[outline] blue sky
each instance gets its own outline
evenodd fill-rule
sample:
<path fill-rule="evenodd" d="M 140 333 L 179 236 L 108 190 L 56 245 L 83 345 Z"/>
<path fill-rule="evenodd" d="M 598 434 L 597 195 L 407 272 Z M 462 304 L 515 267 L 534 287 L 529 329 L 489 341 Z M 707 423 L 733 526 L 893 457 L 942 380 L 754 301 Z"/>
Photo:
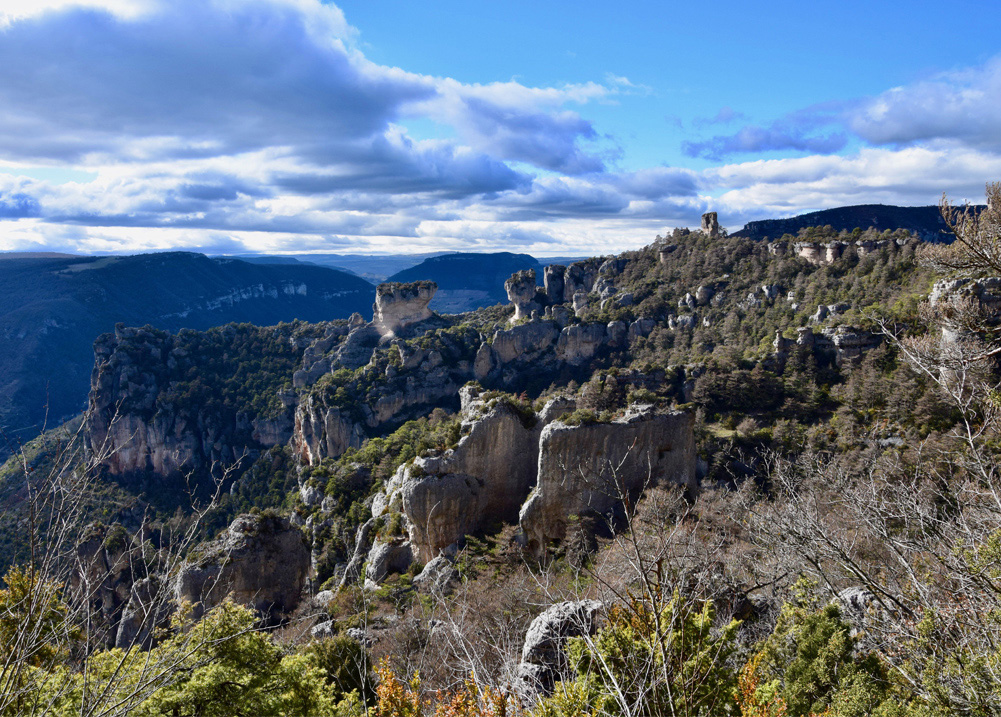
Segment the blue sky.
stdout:
<path fill-rule="evenodd" d="M 0 181 L 0 250 L 56 250 L 95 253 L 182 249 L 222 252 L 421 252 L 445 249 L 529 251 L 539 256 L 613 251 L 640 246 L 672 227 L 697 225 L 700 213 L 712 208 L 731 229 L 751 220 L 855 203 L 933 204 L 945 191 L 953 200 L 981 200 L 985 182 L 1001 179 L 1001 10 L 988 3 L 874 2 L 567 3 L 345 0 L 336 5 L 311 0 L 0 0 Z"/>

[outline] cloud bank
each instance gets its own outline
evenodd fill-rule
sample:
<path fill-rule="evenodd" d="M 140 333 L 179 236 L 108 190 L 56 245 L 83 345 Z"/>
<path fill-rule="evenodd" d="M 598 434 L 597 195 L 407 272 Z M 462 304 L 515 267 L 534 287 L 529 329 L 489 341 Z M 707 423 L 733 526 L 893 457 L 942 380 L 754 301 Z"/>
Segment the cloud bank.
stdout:
<path fill-rule="evenodd" d="M 764 125 L 748 124 L 746 115 L 731 106 L 691 123 L 697 131 L 734 130 L 684 142 L 686 154 L 716 163 L 707 169 L 660 166 L 626 172 L 615 165 L 616 147 L 585 115 L 589 104 L 654 91 L 610 73 L 602 81 L 534 88 L 515 81 L 471 84 L 372 63 L 357 46 L 358 34 L 337 7 L 314 0 L 0 0 L 0 65 L 17 70 L 0 73 L 0 249 L 47 248 L 101 253 L 187 247 L 226 251 L 385 251 L 512 247 L 542 253 L 605 252 L 645 243 L 667 226 L 696 224 L 702 210 L 717 209 L 728 224 L 860 201 L 928 204 L 944 189 L 976 198 L 987 180 L 1001 174 L 1001 60 L 887 91 L 877 96 L 808 107 Z M 43 181 L 17 171 L 26 166 L 93 172 L 91 181 Z M 443 130 L 434 140 L 413 135 L 407 124 L 430 121 Z M 768 153 L 805 154 L 741 162 Z"/>

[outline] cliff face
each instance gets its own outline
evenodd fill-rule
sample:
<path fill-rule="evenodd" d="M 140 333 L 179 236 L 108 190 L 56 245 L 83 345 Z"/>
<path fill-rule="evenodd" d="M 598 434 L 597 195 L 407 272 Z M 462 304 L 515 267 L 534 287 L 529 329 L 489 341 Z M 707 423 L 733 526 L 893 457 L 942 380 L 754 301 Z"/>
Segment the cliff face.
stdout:
<path fill-rule="evenodd" d="M 454 553 L 467 535 L 477 533 L 498 522 L 520 521 L 527 547 L 540 555 L 551 542 L 561 540 L 572 517 L 587 514 L 601 518 L 611 531 L 624 527 L 624 517 L 646 487 L 670 483 L 682 486 L 693 494 L 699 490 L 695 472 L 694 417 L 686 412 L 654 413 L 649 407 L 637 409 L 610 423 L 570 427 L 557 420 L 575 407 L 573 399 L 554 398 L 537 416 L 468 387 L 463 389 L 463 437 L 454 448 L 404 464 L 373 503 L 373 517 L 384 522 L 402 521 L 405 534 L 388 542 L 375 541 L 369 551 L 368 562 L 379 561 L 378 579 L 385 577 L 389 545 L 395 545 L 393 555 L 410 554 L 415 561 L 424 563 Z"/>
<path fill-rule="evenodd" d="M 175 581 L 174 592 L 177 603 L 186 602 L 194 605 L 196 617 L 227 598 L 246 606 L 271 619 L 278 619 L 290 613 L 299 603 L 310 566 L 310 551 L 302 532 L 283 518 L 241 514 L 218 539 L 197 549 L 194 557 L 180 569 Z"/>
<path fill-rule="evenodd" d="M 514 522 L 519 508 L 535 481 L 537 442 L 536 418 L 522 416 L 508 404 L 500 402 L 488 407 L 482 400 L 473 400 L 464 407 L 464 427 L 468 431 L 455 448 L 440 456 L 416 459 L 412 465 L 402 467 L 398 479 L 402 509 L 408 520 L 410 540 L 417 560 L 426 563 L 467 534 L 476 532 L 496 521 Z"/>
<path fill-rule="evenodd" d="M 519 520 L 529 549 L 538 555 L 545 551 L 548 542 L 564 538 L 570 516 L 589 514 L 597 517 L 612 530 L 622 527 L 627 513 L 646 487 L 667 484 L 679 485 L 694 495 L 698 489 L 694 435 L 694 416 L 686 412 L 658 414 L 648 410 L 635 410 L 609 423 L 573 426 L 557 421 L 543 429 L 540 441 L 537 488 L 521 510 Z"/>
<path fill-rule="evenodd" d="M 439 317 L 427 309 L 435 288 L 433 282 L 379 285 L 373 321 L 367 324 L 358 316 L 347 331 L 329 329 L 304 350 L 302 367 L 295 372 L 293 383 L 300 392 L 293 437 L 294 450 L 306 464 L 316 465 L 325 458 L 335 458 L 350 447 L 358 447 L 365 438 L 422 415 L 439 405 L 455 409 L 459 387 L 474 379 L 487 386 L 520 391 L 526 383 L 556 376 L 564 369 L 582 366 L 599 354 L 624 348 L 627 342 L 648 335 L 655 324 L 650 320 L 635 321 L 629 326 L 621 322 L 568 325 L 570 310 L 564 302 L 566 290 L 589 291 L 604 277 L 606 294 L 615 292 L 608 279 L 610 260 L 589 260 L 550 270 L 547 290 L 538 289 L 534 272 L 518 272 L 505 284 L 515 306 L 515 319 L 524 323 L 495 330 L 488 336 L 460 322 L 458 317 Z"/>
<path fill-rule="evenodd" d="M 301 360 L 302 344 L 315 329 L 289 325 L 266 329 L 242 325 L 205 332 L 184 332 L 174 335 L 147 327 L 139 329 L 119 327 L 114 334 L 103 334 L 95 343 L 95 356 L 84 441 L 93 455 L 100 457 L 109 474 L 120 476 L 153 474 L 162 478 L 217 466 L 221 469 L 254 457 L 260 450 L 286 443 L 292 435 L 295 397 L 284 389 L 294 367 Z"/>
<path fill-rule="evenodd" d="M 393 334 L 401 329 L 431 318 L 432 312 L 428 306 L 437 291 L 437 285 L 429 280 L 408 283 L 383 283 L 377 288 L 374 309 L 374 324 L 384 334 Z"/>

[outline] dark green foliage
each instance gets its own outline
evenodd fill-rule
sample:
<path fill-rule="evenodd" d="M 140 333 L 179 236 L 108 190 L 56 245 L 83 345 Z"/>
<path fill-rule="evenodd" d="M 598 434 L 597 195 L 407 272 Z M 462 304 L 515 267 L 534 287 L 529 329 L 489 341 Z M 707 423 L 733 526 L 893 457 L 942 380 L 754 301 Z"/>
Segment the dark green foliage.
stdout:
<path fill-rule="evenodd" d="M 887 696 L 889 689 L 886 668 L 875 655 L 860 655 L 856 653 L 856 644 L 851 634 L 851 627 L 842 617 L 839 607 L 834 603 L 818 608 L 792 603 L 785 605 L 773 633 L 762 645 L 760 668 L 766 683 L 763 689 L 781 695 L 790 717 L 805 717 L 811 714 L 820 714 L 833 705 L 837 715 L 870 715 Z"/>
<path fill-rule="evenodd" d="M 371 703 L 375 695 L 375 682 L 370 659 L 365 649 L 357 640 L 341 635 L 314 641 L 305 650 L 323 670 L 327 684 L 334 699 L 341 700 L 354 690 L 364 702 Z"/>

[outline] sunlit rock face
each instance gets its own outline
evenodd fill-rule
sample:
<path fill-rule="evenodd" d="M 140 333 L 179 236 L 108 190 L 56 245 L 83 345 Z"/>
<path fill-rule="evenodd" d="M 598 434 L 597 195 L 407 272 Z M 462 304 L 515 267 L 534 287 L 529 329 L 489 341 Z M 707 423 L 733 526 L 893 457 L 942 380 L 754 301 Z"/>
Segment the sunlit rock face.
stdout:
<path fill-rule="evenodd" d="M 649 486 L 671 484 L 682 486 L 694 495 L 698 488 L 692 414 L 683 412 L 656 413 L 648 408 L 632 411 L 612 422 L 572 426 L 556 420 L 541 432 L 537 484 L 535 490 L 521 509 L 520 522 L 528 548 L 541 556 L 550 542 L 564 539 L 569 516 L 589 514 L 599 517 L 612 527 L 624 518 L 629 506 L 635 503 L 642 491 Z"/>
<path fill-rule="evenodd" d="M 536 272 L 532 270 L 524 270 L 514 273 L 504 284 L 509 301 L 515 306 L 515 314 L 510 321 L 517 321 L 529 318 L 533 310 L 538 310 L 542 307 L 536 300 Z"/>
<path fill-rule="evenodd" d="M 407 283 L 384 283 L 377 287 L 374 308 L 374 323 L 383 335 L 395 334 L 402 329 L 430 318 L 433 314 L 428 305 L 437 291 L 437 284 L 430 281 L 419 281 Z"/>
<path fill-rule="evenodd" d="M 701 216 L 701 231 L 710 237 L 714 238 L 719 236 L 720 229 L 719 225 L 717 212 L 707 212 Z"/>

